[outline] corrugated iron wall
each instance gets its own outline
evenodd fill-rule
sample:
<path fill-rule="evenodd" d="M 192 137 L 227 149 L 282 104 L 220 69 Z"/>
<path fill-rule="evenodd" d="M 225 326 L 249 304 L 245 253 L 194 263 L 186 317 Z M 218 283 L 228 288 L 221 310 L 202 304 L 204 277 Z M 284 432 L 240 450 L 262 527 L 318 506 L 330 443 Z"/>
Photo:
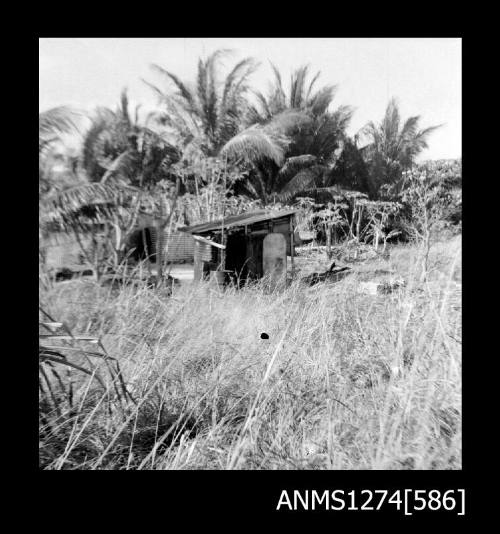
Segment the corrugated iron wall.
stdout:
<path fill-rule="evenodd" d="M 192 236 L 183 232 L 175 232 L 169 233 L 165 230 L 163 244 L 165 253 L 164 258 L 165 261 L 173 263 L 183 261 L 192 263 L 194 259 L 195 242 Z M 150 228 L 152 242 L 154 250 L 156 251 L 157 241 L 157 232 L 156 228 Z"/>
<path fill-rule="evenodd" d="M 81 256 L 80 249 L 76 241 L 74 236 L 61 233 L 57 234 L 53 233 L 49 238 L 40 239 L 39 248 L 45 255 L 47 266 L 54 268 L 67 267 L 72 268 L 86 263 Z M 194 257 L 195 241 L 191 235 L 181 232 L 165 232 L 164 247 L 166 253 L 164 260 L 171 263 L 181 262 L 194 263 Z M 153 247 L 152 254 L 156 251 L 156 228 L 150 228 Z M 82 240 L 86 242 L 91 238 L 88 236 L 82 236 Z"/>

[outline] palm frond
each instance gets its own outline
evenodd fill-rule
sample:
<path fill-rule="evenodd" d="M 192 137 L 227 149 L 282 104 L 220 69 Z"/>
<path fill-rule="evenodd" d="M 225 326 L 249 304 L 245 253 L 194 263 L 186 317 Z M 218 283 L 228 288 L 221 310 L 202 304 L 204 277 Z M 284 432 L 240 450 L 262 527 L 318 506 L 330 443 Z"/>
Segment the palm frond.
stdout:
<path fill-rule="evenodd" d="M 252 58 L 245 58 L 236 64 L 226 78 L 221 99 L 221 108 L 220 115 L 224 116 L 225 112 L 230 106 L 230 101 L 237 96 L 234 91 L 235 87 L 239 85 L 241 87 L 242 82 L 248 78 L 255 70 L 257 66 Z"/>
<path fill-rule="evenodd" d="M 39 135 L 41 136 L 72 132 L 77 129 L 75 120 L 77 116 L 82 114 L 67 106 L 59 106 L 40 113 L 39 116 Z"/>
<path fill-rule="evenodd" d="M 101 184 L 105 184 L 111 177 L 120 176 L 127 176 L 129 173 L 135 162 L 135 155 L 133 151 L 129 149 L 125 151 L 116 158 L 115 158 L 111 164 L 107 169 L 100 181 Z"/>
<path fill-rule="evenodd" d="M 308 88 L 306 95 L 306 101 L 310 101 L 308 100 L 310 99 L 313 87 L 318 79 L 321 73 L 321 71 L 318 71 L 311 81 Z"/>
<path fill-rule="evenodd" d="M 77 132 L 78 128 L 76 121 L 77 117 L 83 114 L 67 106 L 60 106 L 44 111 L 39 114 L 39 154 L 50 144 L 58 138 L 60 134 Z"/>
<path fill-rule="evenodd" d="M 309 66 L 305 64 L 305 66 L 300 67 L 291 75 L 289 107 L 299 109 L 303 107 L 304 99 L 305 79 L 306 79 Z"/>
<path fill-rule="evenodd" d="M 300 171 L 282 188 L 281 193 L 294 194 L 317 187 L 323 186 L 322 179 L 325 169 L 323 165 L 316 165 L 309 168 L 304 169 Z"/>
<path fill-rule="evenodd" d="M 411 140 L 404 145 L 404 149 L 405 157 L 402 162 L 405 166 L 409 166 L 414 159 L 415 156 L 419 154 L 423 150 L 428 148 L 428 139 L 431 133 L 443 125 L 438 125 L 436 126 L 432 126 L 416 132 L 411 139 Z"/>
<path fill-rule="evenodd" d="M 42 164 L 42 163 L 45 158 L 45 157 L 49 150 L 59 138 L 57 135 L 52 135 L 52 136 L 44 138 L 39 138 L 39 163 Z"/>
<path fill-rule="evenodd" d="M 150 88 L 155 93 L 158 98 L 158 99 L 161 103 L 164 100 L 165 96 L 164 92 L 159 88 L 155 85 L 151 83 L 143 78 L 140 78 L 142 82 Z"/>
<path fill-rule="evenodd" d="M 355 109 L 354 107 L 346 105 L 341 106 L 331 113 L 332 118 L 335 120 L 338 129 L 343 131 L 346 130 L 349 124 L 352 119 Z"/>
<path fill-rule="evenodd" d="M 431 133 L 432 133 L 443 126 L 443 124 L 438 124 L 440 125 L 431 126 L 419 131 L 416 135 L 416 139 L 420 140 L 423 139 L 427 140 L 427 139 Z"/>
<path fill-rule="evenodd" d="M 97 183 L 86 183 L 55 192 L 40 199 L 39 206 L 39 211 L 40 225 L 43 226 L 52 223 L 64 224 L 69 220 L 74 220 L 87 211 L 105 214 L 115 206 L 123 205 L 123 197 L 129 195 L 137 193 L 137 189 L 126 185 L 118 180 L 114 180 L 105 184 Z"/>
<path fill-rule="evenodd" d="M 120 106 L 119 111 L 121 118 L 128 126 L 132 126 L 132 121 L 129 114 L 129 102 L 126 88 L 124 88 L 121 93 L 120 98 Z"/>
<path fill-rule="evenodd" d="M 265 120 L 261 113 L 261 111 L 257 109 L 257 107 L 250 104 L 247 108 L 244 123 L 249 126 L 257 124 L 262 124 Z"/>
<path fill-rule="evenodd" d="M 220 155 L 230 157 L 241 157 L 246 161 L 252 163 L 264 160 L 270 160 L 274 162 L 278 165 L 282 165 L 284 157 L 283 151 L 273 137 L 259 127 L 252 126 L 241 132 L 227 142 L 221 149 Z"/>
<path fill-rule="evenodd" d="M 400 135 L 400 139 L 409 139 L 415 135 L 417 131 L 419 120 L 420 122 L 420 116 L 414 116 L 408 118 L 405 122 L 401 130 Z"/>
<path fill-rule="evenodd" d="M 331 86 L 326 86 L 321 89 L 310 98 L 308 105 L 312 111 L 313 115 L 321 115 L 327 111 L 334 98 L 336 93 L 337 87 L 336 85 L 329 85 Z"/>
<path fill-rule="evenodd" d="M 254 91 L 253 93 L 257 99 L 257 100 L 261 107 L 261 112 L 258 113 L 259 120 L 255 122 L 264 122 L 272 118 L 273 114 L 271 110 L 266 97 L 260 92 Z"/>
<path fill-rule="evenodd" d="M 99 181 L 106 170 L 105 144 L 113 137 L 115 126 L 119 121 L 119 117 L 112 111 L 106 108 L 99 108 L 92 119 L 92 123 L 87 131 L 84 135 L 82 150 L 82 166 L 91 181 Z M 122 150 L 119 151 L 120 153 L 126 148 L 123 146 Z"/>
<path fill-rule="evenodd" d="M 270 63 L 271 67 L 275 76 L 276 82 L 276 88 L 284 95 L 285 93 L 283 88 L 282 83 L 281 75 L 278 68 L 271 62 Z"/>
<path fill-rule="evenodd" d="M 196 109 L 196 104 L 194 96 L 184 83 L 174 74 L 164 69 L 160 66 L 156 64 L 151 64 L 152 69 L 156 71 L 169 79 L 174 83 L 183 99 L 186 101 L 193 110 Z"/>
<path fill-rule="evenodd" d="M 265 125 L 266 131 L 281 132 L 285 135 L 290 135 L 295 132 L 312 124 L 312 119 L 308 114 L 303 111 L 294 109 L 289 109 L 277 115 L 275 115 L 269 123 Z"/>
<path fill-rule="evenodd" d="M 281 168 L 278 173 L 278 178 L 285 179 L 289 176 L 294 175 L 300 170 L 310 166 L 317 162 L 317 157 L 313 155 L 309 154 L 303 154 L 303 155 L 291 157 L 286 160 L 284 164 Z"/>
<path fill-rule="evenodd" d="M 399 133 L 400 125 L 400 116 L 397 101 L 395 98 L 391 98 L 386 109 L 385 115 L 380 129 L 384 137 L 385 144 L 387 149 L 391 147 L 397 139 Z"/>

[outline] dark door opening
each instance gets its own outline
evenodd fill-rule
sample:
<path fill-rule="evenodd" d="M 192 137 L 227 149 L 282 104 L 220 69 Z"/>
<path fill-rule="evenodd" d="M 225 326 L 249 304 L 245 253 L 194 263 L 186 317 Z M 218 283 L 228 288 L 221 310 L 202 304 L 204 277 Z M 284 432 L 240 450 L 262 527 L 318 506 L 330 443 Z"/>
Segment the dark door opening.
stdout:
<path fill-rule="evenodd" d="M 131 235 L 129 242 L 129 250 L 131 250 L 130 258 L 136 261 L 141 261 L 149 258 L 152 263 L 156 262 L 156 252 L 154 247 L 150 228 L 145 228 L 134 231 Z"/>
<path fill-rule="evenodd" d="M 228 235 L 226 243 L 226 257 L 225 266 L 226 270 L 234 271 L 233 278 L 240 281 L 240 283 L 244 283 L 248 275 L 247 249 L 246 238 L 244 234 L 240 233 L 236 234 L 232 234 Z"/>

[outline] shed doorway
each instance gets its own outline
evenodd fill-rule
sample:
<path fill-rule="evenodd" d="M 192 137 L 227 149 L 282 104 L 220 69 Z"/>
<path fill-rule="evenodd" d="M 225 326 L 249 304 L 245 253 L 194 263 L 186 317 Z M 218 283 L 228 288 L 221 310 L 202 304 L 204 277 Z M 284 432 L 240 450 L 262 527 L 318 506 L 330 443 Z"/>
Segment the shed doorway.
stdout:
<path fill-rule="evenodd" d="M 148 226 L 145 228 L 136 230 L 131 234 L 129 242 L 129 250 L 132 250 L 130 257 L 136 261 L 140 261 L 148 259 L 155 264 L 156 260 L 156 253 L 151 230 Z"/>
<path fill-rule="evenodd" d="M 235 281 L 239 280 L 241 285 L 248 276 L 247 247 L 247 241 L 245 235 L 241 233 L 228 234 L 226 245 L 227 252 L 225 262 L 225 267 L 226 269 L 234 272 Z"/>

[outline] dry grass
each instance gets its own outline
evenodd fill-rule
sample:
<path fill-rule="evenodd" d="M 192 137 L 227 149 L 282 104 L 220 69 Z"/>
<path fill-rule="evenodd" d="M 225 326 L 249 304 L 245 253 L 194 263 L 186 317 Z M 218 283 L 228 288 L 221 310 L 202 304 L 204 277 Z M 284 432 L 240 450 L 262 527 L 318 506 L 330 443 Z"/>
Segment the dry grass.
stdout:
<path fill-rule="evenodd" d="M 110 355 L 118 358 L 131 392 L 139 402 L 125 410 L 111 409 L 102 401 L 103 395 L 82 376 L 77 408 L 57 416 L 49 406 L 40 406 L 40 464 L 48 469 L 461 469 L 461 242 L 458 238 L 435 245 L 431 255 L 431 271 L 427 282 L 419 284 L 415 248 L 394 247 L 389 258 L 356 265 L 352 275 L 335 284 L 319 284 L 310 288 L 295 282 L 283 292 L 267 293 L 262 284 L 239 291 L 229 288 L 223 292 L 208 284 L 175 288 L 172 298 L 145 288 L 105 289 L 92 282 L 72 281 L 41 289 L 40 300 L 50 313 L 79 333 L 100 336 Z M 360 280 L 383 278 L 393 272 L 408 279 L 407 287 L 388 295 L 366 295 L 358 292 Z M 269 340 L 260 339 L 261 332 L 269 333 Z"/>

